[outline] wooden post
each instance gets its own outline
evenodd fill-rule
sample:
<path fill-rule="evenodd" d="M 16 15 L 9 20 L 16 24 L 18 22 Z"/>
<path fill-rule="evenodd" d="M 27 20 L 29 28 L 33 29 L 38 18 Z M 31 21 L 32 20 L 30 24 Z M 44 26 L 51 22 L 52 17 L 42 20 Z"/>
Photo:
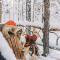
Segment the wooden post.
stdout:
<path fill-rule="evenodd" d="M 0 22 L 1 24 L 2 12 L 2 1 L 0 0 Z"/>
<path fill-rule="evenodd" d="M 26 0 L 26 20 L 30 22 L 31 20 L 31 0 Z M 28 27 L 29 31 L 28 29 L 27 32 L 29 34 L 31 34 L 29 30 L 31 30 L 31 27 Z"/>
<path fill-rule="evenodd" d="M 49 8 L 50 4 L 49 0 L 44 0 L 44 26 L 43 37 L 43 41 L 42 39 L 43 43 L 43 54 L 41 55 L 46 56 L 47 56 L 48 53 L 49 55 L 49 21 L 50 13 Z"/>

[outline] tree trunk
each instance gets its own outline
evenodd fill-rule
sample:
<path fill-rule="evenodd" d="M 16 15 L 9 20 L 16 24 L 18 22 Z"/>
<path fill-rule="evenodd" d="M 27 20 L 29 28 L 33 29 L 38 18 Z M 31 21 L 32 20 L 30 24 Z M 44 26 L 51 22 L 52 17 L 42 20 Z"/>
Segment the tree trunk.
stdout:
<path fill-rule="evenodd" d="M 44 25 L 43 38 L 43 46 L 44 50 L 43 51 L 43 55 L 46 56 L 49 52 L 49 21 L 50 13 L 49 8 L 50 4 L 49 0 L 44 0 Z"/>

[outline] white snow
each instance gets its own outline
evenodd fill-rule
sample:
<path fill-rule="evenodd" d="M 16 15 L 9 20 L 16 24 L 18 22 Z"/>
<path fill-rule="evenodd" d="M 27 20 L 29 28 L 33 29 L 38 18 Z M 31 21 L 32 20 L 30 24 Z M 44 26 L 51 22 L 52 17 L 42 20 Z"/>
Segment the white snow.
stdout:
<path fill-rule="evenodd" d="M 42 57 L 44 56 L 36 57 L 40 59 L 37 60 L 60 60 L 60 51 L 51 49 L 49 49 L 49 55 L 46 57 Z M 43 47 L 41 46 L 39 46 L 40 52 L 41 55 L 43 52 Z"/>
<path fill-rule="evenodd" d="M 4 57 L 8 60 L 16 60 L 15 55 L 14 55 L 12 50 L 9 46 L 7 42 L 3 36 L 1 32 L 0 33 L 0 51 Z M 60 51 L 51 49 L 49 50 L 50 52 L 48 56 L 46 57 L 41 56 L 41 55 L 43 52 L 43 47 L 38 45 L 39 49 L 40 57 L 35 56 L 37 57 L 33 57 L 36 58 L 38 60 L 60 60 Z M 30 60 L 31 58 L 31 57 L 28 53 L 26 56 L 27 60 Z M 39 38 L 38 40 L 40 40 Z"/>
<path fill-rule="evenodd" d="M 4 2 L 3 2 L 4 4 L 3 4 L 3 9 L 2 10 L 3 10 L 3 14 L 2 14 L 2 22 L 5 22 L 8 21 L 9 18 L 9 15 L 13 15 L 13 18 L 10 19 L 14 20 L 17 24 L 20 24 L 26 26 L 26 25 L 33 25 L 33 26 L 43 27 L 43 23 L 42 23 L 42 5 L 41 4 L 44 4 L 42 3 L 43 0 L 35 0 L 35 2 L 36 4 L 35 4 L 34 9 L 32 8 L 34 10 L 34 18 L 33 18 L 33 15 L 32 16 L 31 19 L 34 20 L 34 23 L 33 22 L 27 22 L 27 21 L 25 21 L 26 20 L 26 5 L 24 4 L 25 6 L 23 6 L 23 10 L 25 10 L 23 11 L 24 12 L 22 16 L 22 11 L 21 11 L 22 9 L 21 9 L 22 8 L 22 4 L 20 4 L 21 6 L 19 10 L 20 10 L 20 15 L 19 15 L 19 18 L 21 21 L 18 21 L 18 11 L 17 10 L 19 9 L 17 8 L 17 2 L 16 2 L 17 0 L 15 1 L 15 3 L 14 3 L 14 8 L 13 9 L 11 9 L 12 11 L 10 11 L 10 13 L 7 14 L 6 12 L 6 10 L 9 10 L 9 7 L 11 7 L 11 6 L 9 6 L 8 7 L 6 6 L 7 3 L 9 5 L 8 3 L 8 0 L 5 2 L 5 0 L 3 0 Z M 50 28 L 60 28 L 60 0 L 50 0 Z M 1 52 L 2 52 L 2 54 L 7 58 L 7 60 L 9 60 L 9 58 L 6 57 L 10 55 L 10 58 L 13 55 L 13 57 L 15 57 L 13 53 L 9 53 L 9 51 L 13 51 L 9 48 L 8 44 L 5 39 L 3 38 L 3 36 L 0 31 L 0 44 L 2 45 L 0 46 L 1 47 Z M 57 51 L 57 50 L 52 50 L 50 49 L 50 54 L 46 58 L 41 56 L 40 56 L 40 59 L 37 60 L 60 60 L 60 51 Z M 53 47 L 56 47 L 56 40 L 57 40 L 57 36 L 59 37 L 60 36 L 60 32 L 59 31 L 54 32 L 57 34 L 57 36 L 54 33 L 49 33 L 49 45 Z M 41 36 L 42 37 L 41 39 L 39 38 L 37 40 L 36 43 L 41 43 L 42 44 L 42 38 L 43 38 L 43 35 L 41 35 L 41 33 L 40 33 Z M 41 46 L 39 46 L 40 51 L 39 51 L 42 54 L 43 51 L 42 51 L 44 49 Z M 58 46 L 57 47 L 60 48 L 60 37 L 58 41 Z M 28 57 L 27 57 L 27 60 L 28 60 L 29 57 L 29 54 L 27 55 Z M 10 60 L 14 60 L 12 57 Z M 13 10 L 14 9 L 14 12 L 12 13 Z M 26 1 L 24 0 L 23 1 L 25 1 L 26 4 Z M 39 4 L 37 4 L 38 2 Z M 38 10 L 39 8 L 40 10 Z M 10 50 L 8 51 L 8 49 Z M 23 21 L 22 21 L 23 18 Z M 3 43 L 3 42 L 5 42 Z M 5 49 L 7 49 L 5 50 Z M 22 0 L 21 1 L 22 1 Z M 40 2 L 40 3 L 39 2 Z M 33 3 L 32 3 L 33 4 Z M 40 3 L 41 3 L 41 4 Z M 32 5 L 33 6 L 33 5 Z M 32 11 L 33 12 L 33 11 Z M 11 14 L 12 13 L 12 14 Z M 33 14 L 33 13 L 32 13 Z M 24 15 L 24 16 L 23 16 Z M 3 53 L 4 53 L 4 54 Z M 8 53 L 9 53 L 9 54 Z"/>
<path fill-rule="evenodd" d="M 2 54 L 6 59 L 7 60 L 16 60 L 15 56 L 12 50 L 9 46 L 7 42 L 3 36 L 3 35 L 0 31 L 0 51 Z"/>
<path fill-rule="evenodd" d="M 34 59 L 39 60 L 60 60 L 60 51 L 51 49 L 49 49 L 49 53 L 50 52 L 48 56 L 46 57 L 41 56 L 41 55 L 43 52 L 43 47 L 42 46 L 38 46 L 39 48 L 39 50 L 40 56 L 33 55 L 33 57 L 31 57 L 28 53 L 26 56 L 27 60 L 33 59 L 34 60 Z"/>

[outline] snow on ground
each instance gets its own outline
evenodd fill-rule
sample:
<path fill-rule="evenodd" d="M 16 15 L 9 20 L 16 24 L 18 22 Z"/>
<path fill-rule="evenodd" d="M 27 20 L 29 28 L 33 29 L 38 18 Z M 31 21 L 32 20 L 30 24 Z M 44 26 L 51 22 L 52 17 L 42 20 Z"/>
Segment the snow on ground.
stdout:
<path fill-rule="evenodd" d="M 59 59 L 60 60 L 60 51 L 54 50 L 50 50 L 50 54 L 47 56 L 52 58 Z"/>
<path fill-rule="evenodd" d="M 44 59 L 47 60 L 60 60 L 60 51 L 55 50 L 51 50 L 50 48 L 50 54 Z"/>
<path fill-rule="evenodd" d="M 44 57 L 40 55 L 40 57 L 38 57 L 38 60 L 60 60 L 60 51 L 51 49 L 49 49 L 49 53 L 47 57 Z M 43 51 L 43 47 L 41 46 L 39 46 L 40 52 L 42 55 Z"/>
<path fill-rule="evenodd" d="M 40 57 L 39 55 L 38 57 L 34 55 L 32 58 L 34 59 L 32 60 L 36 59 L 34 60 L 60 60 L 60 51 L 51 49 L 49 49 L 49 53 L 50 52 L 47 57 L 44 57 L 40 55 L 43 53 L 43 47 L 42 46 L 38 46 L 39 48 Z M 30 60 L 31 58 L 31 57 L 28 53 L 26 56 L 27 60 Z"/>
<path fill-rule="evenodd" d="M 47 57 L 39 56 L 41 57 L 37 60 L 60 60 L 60 51 L 51 49 L 48 51 L 50 52 L 48 56 Z M 58 44 L 57 46 L 56 43 L 57 37 L 54 33 L 50 33 L 49 36 L 49 45 L 56 48 L 56 45 L 59 49 L 60 47 L 60 39 L 59 37 Z M 40 56 L 43 52 L 43 47 L 39 45 L 38 44 Z M 39 37 L 36 42 L 36 43 L 41 44 L 43 44 L 41 39 Z M 54 32 L 59 36 L 60 36 L 60 33 L 58 32 Z"/>
<path fill-rule="evenodd" d="M 0 51 L 4 57 L 8 60 L 16 60 L 15 55 L 14 55 L 12 50 L 9 46 L 7 42 L 4 38 L 1 32 L 0 33 Z M 40 56 L 36 57 L 38 56 L 33 57 L 36 58 L 38 60 L 60 60 L 60 51 L 51 49 L 49 50 L 50 52 L 48 56 L 46 57 L 41 56 L 41 55 L 43 52 L 43 47 L 39 45 L 38 44 L 39 50 L 39 52 Z M 31 58 L 31 57 L 28 53 L 26 56 L 27 60 L 30 60 Z M 40 40 L 39 38 L 38 40 Z M 54 41 L 53 40 L 53 42 L 54 42 Z"/>

